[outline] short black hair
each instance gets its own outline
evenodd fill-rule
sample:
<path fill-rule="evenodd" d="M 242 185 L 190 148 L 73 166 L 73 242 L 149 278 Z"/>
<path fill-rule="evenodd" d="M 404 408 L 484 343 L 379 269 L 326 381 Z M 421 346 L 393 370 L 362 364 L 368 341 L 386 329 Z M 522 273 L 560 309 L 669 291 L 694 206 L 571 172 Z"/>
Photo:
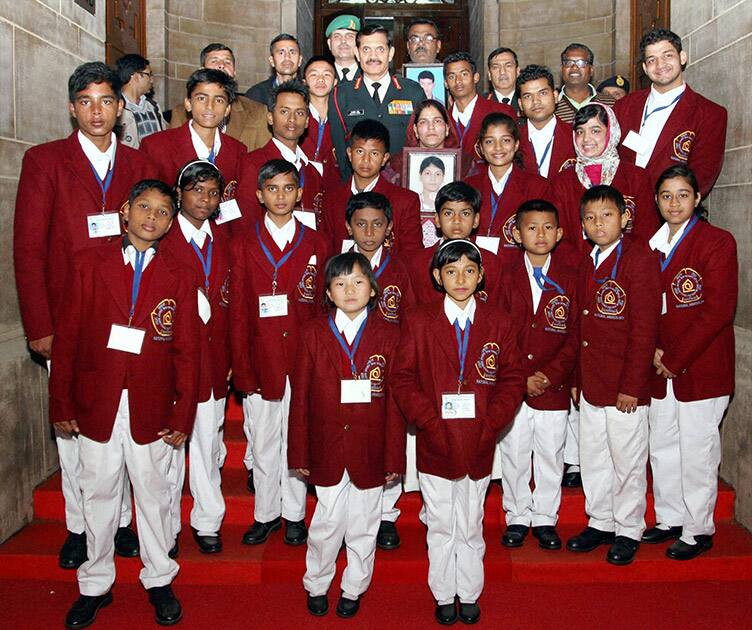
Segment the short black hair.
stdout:
<path fill-rule="evenodd" d="M 380 24 L 365 25 L 356 35 L 356 47 L 359 47 L 362 37 L 374 35 L 379 33 L 384 34 L 387 39 L 389 48 L 393 47 L 393 39 L 391 34 L 387 28 Z"/>
<path fill-rule="evenodd" d="M 355 124 L 351 132 L 347 146 L 352 147 L 354 140 L 359 139 L 364 141 L 371 140 L 381 141 L 384 146 L 385 152 L 390 152 L 390 142 L 389 131 L 383 123 L 372 119 L 364 119 Z"/>
<path fill-rule="evenodd" d="M 383 212 L 389 223 L 393 221 L 393 211 L 391 203 L 387 197 L 380 193 L 370 191 L 368 192 L 363 192 L 352 195 L 348 201 L 346 208 L 345 217 L 346 222 L 350 223 L 355 211 L 366 208 L 372 208 Z"/>
<path fill-rule="evenodd" d="M 435 82 L 435 77 L 433 73 L 428 70 L 424 70 L 420 72 L 418 76 L 418 80 L 425 79 L 429 79 L 433 82 Z"/>
<path fill-rule="evenodd" d="M 197 86 L 202 83 L 213 84 L 217 84 L 225 91 L 229 104 L 235 101 L 237 90 L 237 82 L 224 72 L 216 69 L 200 68 L 192 73 L 188 79 L 186 85 L 186 91 L 187 97 L 189 100 Z"/>
<path fill-rule="evenodd" d="M 657 198 L 661 185 L 667 180 L 677 178 L 682 178 L 689 184 L 695 195 L 702 192 L 695 174 L 686 164 L 677 164 L 664 170 L 658 178 L 656 182 L 654 191 Z M 707 210 L 701 202 L 695 209 L 695 214 L 702 220 L 708 221 L 708 214 Z"/>
<path fill-rule="evenodd" d="M 583 217 L 587 204 L 598 201 L 610 201 L 614 203 L 622 216 L 626 211 L 626 204 L 623 196 L 621 192 L 612 186 L 608 185 L 596 185 L 585 191 L 581 198 L 580 205 L 580 216 Z"/>
<path fill-rule="evenodd" d="M 555 205 L 548 201 L 543 199 L 530 199 L 521 204 L 517 210 L 515 216 L 515 223 L 518 227 L 524 215 L 535 212 L 545 212 L 554 214 L 556 226 L 559 227 L 559 214 Z"/>
<path fill-rule="evenodd" d="M 568 53 L 574 50 L 581 50 L 587 53 L 588 62 L 591 66 L 594 61 L 594 53 L 587 45 L 580 43 L 570 43 L 562 52 L 561 55 L 561 64 L 563 65 L 565 60 Z"/>
<path fill-rule="evenodd" d="M 371 287 L 375 294 L 369 301 L 369 307 L 373 306 L 377 300 L 380 292 L 380 288 L 374 274 L 369 260 L 362 254 L 358 252 L 346 252 L 334 256 L 327 261 L 325 268 L 325 285 L 324 300 L 325 306 L 332 308 L 337 306 L 331 300 L 326 293 L 333 281 L 339 276 L 351 274 L 356 264 L 362 272 L 368 279 Z"/>
<path fill-rule="evenodd" d="M 639 44 L 640 60 L 644 62 L 645 58 L 645 51 L 647 46 L 663 41 L 667 41 L 676 49 L 677 53 L 682 53 L 682 43 L 681 39 L 677 34 L 670 30 L 662 28 L 657 28 L 646 32 L 641 39 Z"/>
<path fill-rule="evenodd" d="M 88 62 L 78 66 L 69 78 L 68 85 L 69 100 L 72 104 L 75 101 L 77 94 L 85 90 L 88 85 L 95 84 L 105 83 L 109 84 L 118 99 L 122 99 L 121 88 L 121 83 L 116 72 L 109 66 L 101 62 Z"/>
<path fill-rule="evenodd" d="M 279 95 L 286 93 L 298 94 L 304 99 L 306 108 L 307 109 L 309 105 L 310 99 L 308 87 L 302 82 L 297 79 L 292 79 L 276 85 L 272 90 L 267 105 L 268 111 L 272 111 L 276 105 L 277 100 Z"/>
<path fill-rule="evenodd" d="M 205 64 L 207 56 L 211 53 L 217 51 L 223 51 L 225 50 L 229 52 L 234 65 L 235 61 L 235 57 L 234 53 L 230 47 L 225 44 L 221 43 L 212 43 L 203 48 L 200 54 L 200 65 L 203 67 Z"/>
<path fill-rule="evenodd" d="M 427 107 L 432 107 L 438 110 L 444 121 L 449 126 L 449 116 L 444 104 L 434 99 L 426 99 L 415 105 L 413 119 L 416 125 L 422 113 Z"/>
<path fill-rule="evenodd" d="M 519 93 L 522 85 L 528 82 L 540 79 L 545 79 L 552 91 L 555 89 L 555 85 L 553 75 L 548 67 L 531 63 L 522 69 L 516 80 L 516 88 Z"/>
<path fill-rule="evenodd" d="M 458 52 L 452 53 L 445 57 L 443 64 L 445 74 L 446 70 L 449 64 L 453 63 L 462 62 L 467 62 L 471 66 L 473 73 L 477 73 L 477 66 L 475 61 L 472 56 L 467 52 L 462 51 Z"/>
<path fill-rule="evenodd" d="M 300 46 L 299 42 L 295 36 L 291 34 L 287 33 L 280 33 L 271 40 L 269 48 L 271 56 L 273 53 L 273 46 L 277 43 L 281 41 L 293 41 L 297 46 L 300 51 Z"/>
<path fill-rule="evenodd" d="M 333 61 L 332 62 L 331 58 L 324 55 L 315 55 L 308 59 L 304 66 L 303 71 L 303 77 L 308 69 L 313 63 L 320 62 L 324 62 L 328 64 L 335 72 L 335 79 L 336 77 L 336 72 Z"/>
<path fill-rule="evenodd" d="M 478 136 L 478 142 L 480 142 L 482 137 L 487 133 L 489 127 L 500 125 L 505 126 L 516 141 L 519 141 L 519 131 L 517 123 L 511 116 L 501 112 L 491 112 L 484 117 L 482 121 Z"/>
<path fill-rule="evenodd" d="M 439 29 L 436 23 L 432 20 L 424 18 L 418 18 L 410 22 L 405 32 L 407 35 L 413 26 L 423 25 L 427 25 L 433 27 L 437 34 L 437 38 L 441 40 L 441 34 Z"/>
<path fill-rule="evenodd" d="M 469 203 L 475 214 L 479 213 L 481 205 L 481 196 L 478 190 L 462 181 L 456 181 L 443 185 L 437 193 L 435 200 L 435 212 L 438 214 L 446 203 L 451 202 L 465 202 Z"/>
<path fill-rule="evenodd" d="M 217 180 L 220 190 L 220 192 L 224 190 L 225 184 L 223 176 L 217 167 L 207 160 L 193 160 L 182 167 L 178 174 L 178 178 L 175 185 L 175 189 L 188 190 L 192 190 L 197 183 L 207 181 L 213 179 Z"/>
<path fill-rule="evenodd" d="M 115 70 L 122 85 L 126 85 L 130 80 L 133 74 L 137 72 L 142 71 L 150 64 L 149 60 L 138 54 L 126 54 L 116 61 Z"/>
<path fill-rule="evenodd" d="M 148 190 L 153 189 L 166 196 L 170 199 L 172 210 L 172 216 L 177 215 L 178 207 L 176 193 L 169 185 L 160 180 L 154 179 L 144 179 L 139 181 L 132 187 L 128 197 L 128 204 L 133 204 L 137 197 Z"/>
<path fill-rule="evenodd" d="M 490 68 L 491 61 L 497 56 L 506 53 L 512 54 L 515 64 L 515 66 L 519 66 L 519 63 L 517 53 L 513 49 L 506 47 L 498 47 L 489 54 L 487 58 L 487 66 Z"/>
<path fill-rule="evenodd" d="M 299 188 L 300 182 L 299 177 L 299 173 L 294 164 L 283 159 L 278 158 L 266 161 L 259 171 L 257 179 L 257 186 L 260 191 L 267 180 L 282 174 L 292 174 L 296 184 Z"/>
<path fill-rule="evenodd" d="M 419 169 L 419 173 L 421 173 L 430 166 L 435 166 L 441 170 L 444 174 L 446 171 L 446 167 L 443 161 L 439 157 L 432 155 L 423 159 L 420 164 Z"/>
<path fill-rule="evenodd" d="M 607 129 L 609 126 L 609 118 L 604 106 L 590 103 L 580 108 L 575 115 L 572 125 L 573 129 L 576 129 L 584 124 L 593 118 L 597 118 Z"/>
<path fill-rule="evenodd" d="M 482 256 L 478 247 L 470 241 L 465 239 L 455 239 L 444 242 L 434 254 L 431 263 L 430 269 L 431 281 L 435 289 L 445 293 L 445 288 L 437 282 L 433 275 L 434 270 L 440 270 L 446 265 L 459 261 L 463 255 L 464 256 L 478 265 L 479 270 L 483 270 Z M 482 290 L 485 283 L 485 277 L 479 283 L 475 290 Z"/>

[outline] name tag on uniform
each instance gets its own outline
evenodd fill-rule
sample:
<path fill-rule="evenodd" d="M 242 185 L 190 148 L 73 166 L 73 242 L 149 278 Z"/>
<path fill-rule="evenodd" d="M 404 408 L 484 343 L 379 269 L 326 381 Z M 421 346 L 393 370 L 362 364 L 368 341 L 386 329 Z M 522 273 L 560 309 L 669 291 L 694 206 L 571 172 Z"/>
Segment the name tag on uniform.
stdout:
<path fill-rule="evenodd" d="M 370 379 L 353 379 L 351 380 L 341 380 L 341 393 L 340 402 L 344 404 L 361 403 L 371 403 L 371 383 Z"/>
<path fill-rule="evenodd" d="M 350 251 L 354 246 L 355 245 L 355 241 L 351 239 L 342 239 L 341 253 L 346 253 Z"/>
<path fill-rule="evenodd" d="M 242 217 L 242 214 L 235 198 L 230 200 L 226 201 L 219 204 L 219 213 L 215 221 L 216 224 L 220 225 Z"/>
<path fill-rule="evenodd" d="M 667 301 L 666 294 L 664 291 L 662 294 L 662 298 L 661 315 L 663 315 L 667 314 Z"/>
<path fill-rule="evenodd" d="M 146 331 L 143 329 L 114 324 L 113 323 L 108 341 L 107 348 L 126 352 L 138 355 L 141 353 L 142 346 Z"/>
<path fill-rule="evenodd" d="M 347 114 L 348 118 L 350 116 L 363 116 L 365 113 L 363 109 L 359 109 L 355 110 L 350 110 Z"/>
<path fill-rule="evenodd" d="M 200 317 L 204 324 L 207 324 L 211 317 L 211 306 L 207 296 L 201 289 L 197 289 L 197 295 L 198 313 Z"/>
<path fill-rule="evenodd" d="M 632 130 L 630 130 L 622 144 L 626 147 L 634 151 L 639 155 L 647 154 L 650 150 L 650 146 L 647 140 L 639 134 Z"/>
<path fill-rule="evenodd" d="M 293 215 L 297 220 L 308 228 L 315 230 L 317 229 L 316 224 L 316 214 L 313 212 L 301 210 L 294 210 Z"/>
<path fill-rule="evenodd" d="M 286 293 L 279 295 L 263 295 L 259 296 L 259 317 L 262 318 L 278 317 L 287 316 L 288 312 L 288 301 Z"/>
<path fill-rule="evenodd" d="M 491 252 L 496 255 L 498 254 L 498 250 L 500 241 L 500 237 L 476 236 L 476 242 L 477 246 Z"/>
<path fill-rule="evenodd" d="M 411 115 L 413 112 L 413 105 L 412 101 L 408 100 L 394 100 L 388 103 L 388 115 Z"/>
<path fill-rule="evenodd" d="M 442 394 L 442 419 L 471 419 L 475 418 L 475 393 L 470 393 L 454 394 L 450 393 Z"/>
<path fill-rule="evenodd" d="M 120 215 L 116 212 L 106 212 L 97 214 L 87 215 L 88 234 L 90 238 L 96 238 L 120 235 Z"/>

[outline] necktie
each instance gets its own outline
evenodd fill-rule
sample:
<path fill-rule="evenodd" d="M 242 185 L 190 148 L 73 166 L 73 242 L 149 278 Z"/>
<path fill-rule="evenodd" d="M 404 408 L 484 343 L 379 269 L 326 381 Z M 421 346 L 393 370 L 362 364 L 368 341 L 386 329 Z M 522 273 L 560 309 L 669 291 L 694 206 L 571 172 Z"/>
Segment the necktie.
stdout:
<path fill-rule="evenodd" d="M 342 68 L 343 81 L 347 81 L 348 80 L 348 76 L 350 69 L 351 68 Z"/>
<path fill-rule="evenodd" d="M 507 97 L 503 97 L 502 99 L 502 103 L 504 104 L 508 104 L 510 103 L 510 99 Z"/>
<path fill-rule="evenodd" d="M 381 86 L 381 84 L 377 82 L 375 82 L 371 85 L 373 85 L 373 99 L 376 104 L 376 105 L 380 105 L 381 101 L 379 95 L 379 90 Z"/>

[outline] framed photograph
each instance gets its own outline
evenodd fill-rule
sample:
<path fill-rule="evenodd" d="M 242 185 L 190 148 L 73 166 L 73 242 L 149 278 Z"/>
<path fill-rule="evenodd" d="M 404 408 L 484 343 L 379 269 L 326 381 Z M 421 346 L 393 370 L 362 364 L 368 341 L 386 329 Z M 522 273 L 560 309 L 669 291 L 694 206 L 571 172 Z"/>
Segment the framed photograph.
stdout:
<path fill-rule="evenodd" d="M 403 71 L 403 76 L 419 83 L 426 95 L 426 99 L 433 99 L 445 104 L 446 98 L 443 69 L 443 64 L 439 63 L 427 64 L 411 63 L 407 63 L 402 65 Z"/>

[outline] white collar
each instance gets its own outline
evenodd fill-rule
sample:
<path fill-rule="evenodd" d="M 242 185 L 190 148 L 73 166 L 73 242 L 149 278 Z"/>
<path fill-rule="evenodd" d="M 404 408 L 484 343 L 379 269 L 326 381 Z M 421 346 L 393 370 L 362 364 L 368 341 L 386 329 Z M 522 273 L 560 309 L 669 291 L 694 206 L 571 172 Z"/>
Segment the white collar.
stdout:
<path fill-rule="evenodd" d="M 390 80 L 390 75 L 389 70 L 381 77 L 375 81 L 372 80 L 364 74 L 362 75 L 365 84 L 370 93 L 372 92 L 374 83 L 378 82 L 380 86 L 379 91 L 381 94 L 381 88 L 388 87 Z"/>
<path fill-rule="evenodd" d="M 137 249 L 130 243 L 126 248 L 122 250 L 123 258 L 125 266 L 130 265 L 135 269 Z M 143 264 L 142 271 L 146 268 L 155 255 L 157 250 L 153 245 L 146 250 Z"/>
<path fill-rule="evenodd" d="M 342 72 L 343 68 L 347 68 L 349 71 L 347 79 L 348 81 L 353 79 L 359 67 L 357 61 L 353 61 L 352 65 L 343 66 L 335 62 L 335 69 L 337 73 L 339 81 L 343 79 L 343 74 Z"/>
<path fill-rule="evenodd" d="M 444 302 L 444 312 L 450 324 L 454 325 L 454 321 L 458 321 L 461 329 L 464 330 L 468 319 L 472 324 L 474 321 L 474 316 L 476 309 L 476 302 L 474 296 L 471 297 L 464 309 L 462 309 L 454 303 L 448 295 L 445 295 Z"/>
<path fill-rule="evenodd" d="M 554 115 L 550 121 L 540 130 L 535 127 L 529 119 L 527 122 L 528 136 L 530 139 L 540 137 L 547 140 L 554 135 L 556 124 L 556 116 Z"/>
<path fill-rule="evenodd" d="M 320 114 L 313 103 L 309 103 L 309 111 L 310 113 L 319 125 L 322 123 L 321 117 Z M 322 121 L 326 124 L 326 120 Z"/>
<path fill-rule="evenodd" d="M 304 165 L 308 164 L 308 158 L 298 144 L 294 153 L 289 147 L 288 147 L 276 138 L 272 138 L 273 143 L 277 146 L 282 156 L 282 158 L 295 165 L 298 170 Z"/>
<path fill-rule="evenodd" d="M 511 165 L 506 172 L 499 181 L 497 180 L 491 171 L 490 166 L 488 169 L 488 176 L 491 182 L 494 191 L 497 195 L 501 195 L 503 192 L 514 167 L 515 166 Z"/>
<path fill-rule="evenodd" d="M 264 224 L 270 234 L 281 252 L 287 244 L 291 243 L 294 237 L 296 228 L 296 222 L 293 217 L 284 225 L 282 227 L 278 227 L 271 219 L 268 213 L 266 213 L 264 219 Z"/>
<path fill-rule="evenodd" d="M 524 260 L 527 272 L 530 277 L 533 278 L 533 266 L 526 251 L 524 256 Z M 545 275 L 550 267 L 551 259 L 551 254 L 549 253 L 545 263 L 542 268 L 542 273 Z"/>
<path fill-rule="evenodd" d="M 79 130 L 77 136 L 80 145 L 85 155 L 89 161 L 96 170 L 100 178 L 103 179 L 114 160 L 116 151 L 117 140 L 113 131 L 111 134 L 110 145 L 105 152 L 100 151 L 96 145 Z"/>
<path fill-rule="evenodd" d="M 503 94 L 499 91 L 494 88 L 494 92 L 497 100 L 501 103 L 503 98 L 507 98 L 510 102 L 510 106 L 513 99 L 515 94 L 515 90 L 508 94 Z"/>
<path fill-rule="evenodd" d="M 200 248 L 203 248 L 206 236 L 213 240 L 213 236 L 209 220 L 204 220 L 200 228 L 195 228 L 186 217 L 183 216 L 182 213 L 178 213 L 178 224 L 185 239 L 190 244 L 193 239 Z"/>
<path fill-rule="evenodd" d="M 599 245 L 595 245 L 590 255 L 595 265 L 596 255 L 597 254 L 598 258 L 598 262 L 595 268 L 600 267 L 603 262 L 608 259 L 610 255 L 617 247 L 621 243 L 621 239 L 619 239 L 605 250 L 599 254 L 596 253 L 600 250 Z"/>
<path fill-rule="evenodd" d="M 664 93 L 658 92 L 654 85 L 651 85 L 649 97 L 650 104 L 659 106 L 671 103 L 678 95 L 684 93 L 687 84 L 683 83 L 681 85 Z"/>
<path fill-rule="evenodd" d="M 335 324 L 340 333 L 343 334 L 348 344 L 351 346 L 361 325 L 368 315 L 368 309 L 364 308 L 354 319 L 350 319 L 350 317 L 338 308 L 337 308 L 335 316 Z"/>
<path fill-rule="evenodd" d="M 382 256 L 384 248 L 382 244 L 373 256 L 370 261 L 371 267 L 375 271 L 381 263 Z M 360 251 L 356 243 L 353 247 L 353 249 L 356 253 Z"/>
<path fill-rule="evenodd" d="M 691 219 L 690 216 L 679 228 L 670 243 L 669 240 L 669 235 L 670 227 L 668 223 L 664 223 L 653 236 L 649 239 L 649 245 L 652 250 L 656 250 L 666 255 L 668 255 L 678 242 L 685 230 Z"/>
<path fill-rule="evenodd" d="M 358 191 L 355 185 L 354 180 L 354 175 L 351 179 L 351 190 L 352 194 L 356 194 L 359 192 L 369 192 L 373 190 L 377 184 L 379 180 L 380 174 L 374 180 L 367 185 L 363 191 Z"/>
<path fill-rule="evenodd" d="M 475 96 L 465 108 L 463 112 L 460 112 L 458 108 L 456 102 L 453 106 L 452 111 L 452 117 L 456 120 L 460 122 L 464 127 L 467 127 L 471 118 L 476 104 L 478 99 L 478 95 L 477 92 Z"/>
<path fill-rule="evenodd" d="M 192 143 L 196 152 L 198 159 L 207 160 L 213 149 L 215 158 L 219 154 L 221 146 L 221 138 L 219 128 L 215 129 L 214 143 L 212 147 L 207 147 L 194 128 L 194 121 L 191 119 L 189 127 Z"/>

